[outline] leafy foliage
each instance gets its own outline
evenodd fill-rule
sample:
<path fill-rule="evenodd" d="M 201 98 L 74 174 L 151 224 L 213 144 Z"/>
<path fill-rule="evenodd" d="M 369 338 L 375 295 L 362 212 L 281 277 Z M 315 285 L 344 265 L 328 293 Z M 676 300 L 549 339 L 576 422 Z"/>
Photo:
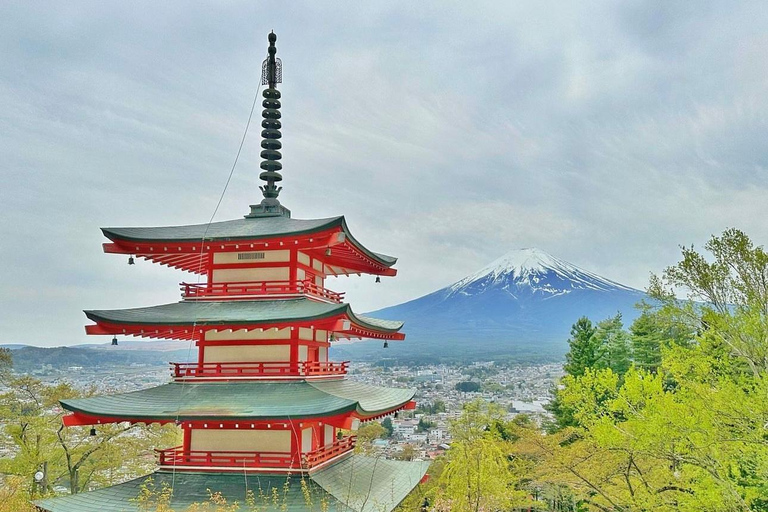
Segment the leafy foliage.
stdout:
<path fill-rule="evenodd" d="M 560 429 L 545 437 L 529 430 L 522 444 L 528 444 L 531 456 L 541 459 L 535 479 L 542 485 L 566 485 L 581 506 L 604 511 L 768 511 L 768 400 L 768 256 L 739 230 L 729 230 L 704 245 L 713 254 L 710 259 L 690 248 L 682 248 L 682 260 L 659 277 L 653 276 L 649 291 L 657 306 L 645 305 L 643 314 L 629 327 L 633 353 L 633 368 L 625 365 L 621 338 L 616 318 L 598 324 L 595 335 L 606 349 L 608 362 L 566 374 L 557 393 L 556 412 L 561 416 Z M 677 299 L 678 289 L 688 292 L 687 300 Z M 612 347 L 619 347 L 619 357 L 611 356 Z"/>
<path fill-rule="evenodd" d="M 97 427 L 95 436 L 91 436 L 88 428 L 76 427 L 66 429 L 61 425 L 63 412 L 58 400 L 91 395 L 93 390 L 82 392 L 68 384 L 48 385 L 29 376 L 13 377 L 7 374 L 4 383 L 6 391 L 0 394 L 0 422 L 2 426 L 2 445 L 14 455 L 0 459 L 0 475 L 17 475 L 26 485 L 19 491 L 29 499 L 52 494 L 54 487 L 65 487 L 73 494 L 89 488 L 113 484 L 148 471 L 153 465 L 153 457 L 147 461 L 146 457 L 156 445 L 176 444 L 177 431 L 172 427 L 151 426 L 144 429 L 142 435 L 128 435 L 139 427 L 126 424 L 110 424 Z M 44 472 L 44 478 L 38 483 L 30 477 L 38 471 Z"/>
<path fill-rule="evenodd" d="M 415 412 L 418 413 L 427 414 L 431 415 L 447 411 L 446 410 L 445 402 L 441 400 L 435 400 L 430 403 L 419 403 L 419 405 Z"/>
<path fill-rule="evenodd" d="M 472 381 L 463 381 L 455 384 L 455 390 L 463 392 L 479 392 L 482 387 L 480 383 Z"/>
<path fill-rule="evenodd" d="M 462 416 L 451 424 L 451 428 L 454 440 L 436 485 L 431 491 L 434 507 L 430 510 L 463 512 L 485 510 L 506 510 L 526 502 L 527 493 L 517 488 L 515 484 L 521 481 L 525 472 L 518 462 L 509 458 L 511 442 L 502 436 L 501 431 L 505 428 L 504 421 L 505 412 L 497 406 L 479 401 L 466 403 Z"/>

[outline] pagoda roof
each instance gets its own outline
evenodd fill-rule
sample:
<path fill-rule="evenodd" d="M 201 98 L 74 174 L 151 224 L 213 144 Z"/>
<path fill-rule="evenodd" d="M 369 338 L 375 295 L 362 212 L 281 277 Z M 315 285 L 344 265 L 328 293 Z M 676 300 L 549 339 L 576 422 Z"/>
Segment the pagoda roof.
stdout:
<path fill-rule="evenodd" d="M 361 329 L 360 337 L 377 337 L 385 335 L 396 335 L 402 337 L 397 331 L 402 328 L 404 322 L 372 318 L 355 314 L 348 303 L 328 303 L 305 298 L 293 299 L 237 301 L 186 301 L 149 307 L 112 310 L 84 310 L 86 316 L 98 324 L 108 324 L 114 326 L 195 326 L 202 331 L 209 326 L 237 326 L 257 328 L 261 324 L 269 327 L 287 323 L 330 321 L 343 317 L 351 321 L 350 330 Z M 345 331 L 340 327 L 327 326 L 328 330 Z M 164 337 L 185 337 L 163 334 Z M 361 333 L 368 330 L 368 336 Z"/>
<path fill-rule="evenodd" d="M 118 245 L 115 247 L 107 248 L 108 252 L 117 252 L 139 254 L 149 259 L 161 259 L 164 254 L 146 254 L 146 248 L 140 245 L 155 243 L 174 245 L 206 242 L 237 242 L 282 239 L 309 235 L 326 232 L 340 232 L 344 234 L 344 244 L 351 246 L 383 268 L 388 268 L 396 264 L 397 258 L 371 251 L 355 239 L 350 232 L 344 216 L 319 219 L 294 219 L 283 216 L 247 218 L 203 224 L 157 227 L 114 227 L 102 228 L 103 234 Z M 192 264 L 185 264 L 178 267 L 197 272 Z M 201 250 L 197 247 L 191 252 L 199 254 Z M 131 243 L 139 245 L 130 248 Z"/>
<path fill-rule="evenodd" d="M 332 381 L 312 381 L 208 382 L 202 383 L 174 382 L 155 387 L 137 391 L 78 399 L 61 400 L 63 408 L 76 414 L 105 421 L 119 421 L 150 422 L 156 421 L 233 420 L 289 419 L 327 417 L 346 413 L 355 414 L 364 419 L 378 416 L 403 407 L 413 398 L 416 390 L 379 387 L 345 379 Z"/>
<path fill-rule="evenodd" d="M 284 474 L 210 473 L 196 473 L 161 471 L 113 486 L 89 492 L 35 501 L 36 507 L 49 512 L 136 512 L 141 509 L 136 499 L 150 476 L 153 481 L 153 488 L 159 491 L 165 486 L 173 486 L 173 494 L 170 504 L 170 511 L 182 512 L 195 503 L 206 503 L 209 498 L 208 490 L 221 493 L 230 505 L 237 500 L 239 506 L 234 512 L 244 512 L 251 510 L 245 503 L 247 490 L 253 491 L 258 510 L 270 511 L 300 512 L 323 509 L 329 512 L 391 512 L 421 480 L 427 471 L 428 463 L 397 461 L 358 455 L 353 455 L 333 464 L 323 467 L 303 478 L 296 476 L 288 477 Z M 273 489 L 277 489 L 278 503 L 273 502 Z"/>

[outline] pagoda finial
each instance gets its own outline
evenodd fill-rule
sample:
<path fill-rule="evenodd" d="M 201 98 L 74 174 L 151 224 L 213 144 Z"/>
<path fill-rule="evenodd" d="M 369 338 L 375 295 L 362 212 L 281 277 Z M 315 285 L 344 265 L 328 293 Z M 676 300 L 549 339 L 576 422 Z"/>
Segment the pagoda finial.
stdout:
<path fill-rule="evenodd" d="M 263 92 L 262 131 L 261 151 L 260 156 L 264 159 L 259 166 L 263 170 L 258 177 L 267 183 L 259 187 L 264 197 L 260 204 L 251 206 L 251 212 L 245 218 L 281 216 L 290 217 L 290 211 L 281 205 L 277 198 L 282 188 L 275 184 L 283 180 L 280 172 L 282 165 L 279 161 L 282 157 L 280 150 L 282 146 L 280 141 L 281 133 L 280 93 L 276 88 L 278 83 L 282 83 L 282 64 L 280 59 L 275 57 L 277 50 L 275 44 L 278 36 L 272 31 L 268 36 L 269 43 L 267 59 L 263 60 L 261 83 L 268 86 Z"/>

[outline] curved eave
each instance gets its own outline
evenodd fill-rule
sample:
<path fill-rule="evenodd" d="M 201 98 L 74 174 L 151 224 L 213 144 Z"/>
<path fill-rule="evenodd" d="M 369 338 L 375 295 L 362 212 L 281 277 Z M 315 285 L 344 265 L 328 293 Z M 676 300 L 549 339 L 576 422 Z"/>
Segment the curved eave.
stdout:
<path fill-rule="evenodd" d="M 194 243 L 203 240 L 213 242 L 226 242 L 238 240 L 258 240 L 289 236 L 299 236 L 323 231 L 344 224 L 343 216 L 324 219 L 300 220 L 275 217 L 256 219 L 241 219 L 205 224 L 182 226 L 154 227 L 133 227 L 101 228 L 102 233 L 112 241 L 123 241 L 141 243 Z M 294 223 L 295 228 L 287 227 L 270 231 L 259 232 L 255 230 L 236 230 L 242 227 L 265 225 L 276 222 L 289 226 Z"/>
<path fill-rule="evenodd" d="M 396 270 L 391 267 L 396 263 L 397 258 L 369 250 L 351 235 L 344 216 L 325 219 L 309 220 L 295 220 L 283 218 L 241 219 L 203 225 L 135 228 L 101 228 L 102 232 L 112 243 L 104 244 L 104 251 L 108 253 L 129 254 L 175 268 L 196 273 L 205 273 L 205 255 L 209 244 L 221 244 L 219 250 L 261 250 L 276 244 L 282 247 L 287 239 L 288 245 L 305 250 L 323 251 L 329 247 L 335 246 L 338 254 L 328 258 L 327 265 L 340 269 L 342 273 L 354 273 L 358 272 L 390 276 L 396 275 Z"/>
<path fill-rule="evenodd" d="M 69 426 L 126 421 L 146 423 L 180 421 L 253 421 L 328 418 L 350 415 L 365 420 L 409 407 L 416 390 L 377 387 L 346 380 L 329 382 L 310 382 L 306 381 L 278 382 L 171 383 L 139 391 L 79 399 L 61 400 L 61 406 L 74 415 L 64 417 L 64 423 Z"/>
<path fill-rule="evenodd" d="M 392 267 L 397 261 L 396 257 L 374 252 L 368 249 L 353 237 L 348 227 L 344 216 L 341 216 L 341 226 L 345 235 L 353 245 L 367 256 L 386 267 Z"/>
<path fill-rule="evenodd" d="M 403 322 L 377 319 L 355 315 L 349 304 L 336 304 L 320 302 L 309 299 L 288 299 L 275 301 L 206 301 L 182 302 L 151 307 L 119 310 L 84 310 L 85 315 L 97 325 L 86 326 L 86 333 L 96 335 L 111 335 L 122 334 L 153 338 L 176 339 L 192 339 L 203 332 L 216 329 L 251 330 L 313 325 L 317 328 L 335 332 L 339 337 L 390 339 L 395 340 L 404 339 L 404 334 L 397 332 L 403 327 Z"/>

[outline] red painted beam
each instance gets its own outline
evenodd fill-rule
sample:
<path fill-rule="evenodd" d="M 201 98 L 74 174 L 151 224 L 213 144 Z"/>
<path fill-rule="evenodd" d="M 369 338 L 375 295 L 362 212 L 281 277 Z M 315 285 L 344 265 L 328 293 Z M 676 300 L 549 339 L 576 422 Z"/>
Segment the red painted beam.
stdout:
<path fill-rule="evenodd" d="M 341 337 L 356 337 L 393 340 L 401 340 L 405 338 L 405 333 L 377 331 L 365 328 L 354 323 L 344 314 L 327 318 L 297 322 L 262 323 L 254 324 L 193 325 L 192 323 L 180 325 L 142 324 L 122 324 L 103 322 L 99 322 L 95 325 L 85 326 L 86 334 L 94 335 L 125 334 L 152 338 L 189 339 L 193 333 L 197 334 L 210 330 L 238 330 L 245 329 L 250 330 L 261 329 L 265 330 L 274 328 L 281 329 L 289 327 L 313 327 L 317 329 L 334 331 Z"/>

